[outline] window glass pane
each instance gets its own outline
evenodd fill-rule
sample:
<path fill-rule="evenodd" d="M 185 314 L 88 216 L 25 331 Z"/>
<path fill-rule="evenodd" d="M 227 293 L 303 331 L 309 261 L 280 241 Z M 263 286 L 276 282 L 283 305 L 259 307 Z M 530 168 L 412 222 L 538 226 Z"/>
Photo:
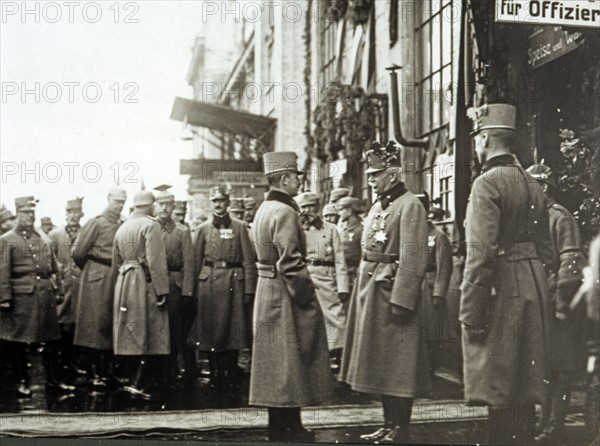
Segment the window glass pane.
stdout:
<path fill-rule="evenodd" d="M 421 30 L 421 78 L 427 76 L 430 72 L 431 43 L 430 38 L 430 24 L 426 24 Z"/>
<path fill-rule="evenodd" d="M 442 56 L 444 65 L 450 63 L 452 55 L 452 24 L 450 12 L 452 11 L 451 6 L 444 9 L 442 16 Z"/>
<path fill-rule="evenodd" d="M 420 22 L 422 23 L 426 21 L 430 18 L 431 14 L 431 0 L 422 0 L 419 2 L 415 2 L 419 5 L 421 14 L 421 18 Z"/>
<path fill-rule="evenodd" d="M 452 0 L 442 0 L 442 7 L 446 6 L 447 5 L 451 4 Z"/>
<path fill-rule="evenodd" d="M 447 65 L 442 72 L 442 88 L 441 93 L 442 115 L 442 124 L 445 124 L 449 122 L 450 107 L 452 103 L 453 99 L 452 71 L 452 65 Z"/>
<path fill-rule="evenodd" d="M 434 20 L 431 23 L 432 29 L 431 40 L 432 62 L 431 70 L 434 72 L 440 69 L 441 63 L 441 24 L 440 16 L 436 16 Z"/>
<path fill-rule="evenodd" d="M 441 92 L 441 75 L 439 71 L 438 73 L 434 74 L 432 78 L 432 89 L 430 97 L 430 100 L 432 104 L 432 118 L 431 127 L 436 128 L 440 126 L 441 106 L 440 100 Z"/>
<path fill-rule="evenodd" d="M 421 134 L 427 133 L 431 127 L 430 113 L 431 109 L 430 103 L 431 93 L 430 80 L 428 79 L 422 83 L 421 88 L 421 111 L 422 109 L 421 118 Z"/>

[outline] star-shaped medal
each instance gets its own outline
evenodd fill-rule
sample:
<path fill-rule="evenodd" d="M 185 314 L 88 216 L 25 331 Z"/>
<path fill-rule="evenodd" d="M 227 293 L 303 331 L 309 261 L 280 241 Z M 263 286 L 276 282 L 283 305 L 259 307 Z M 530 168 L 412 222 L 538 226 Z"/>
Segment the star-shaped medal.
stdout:
<path fill-rule="evenodd" d="M 387 239 L 387 234 L 382 230 L 378 230 L 374 235 L 375 241 L 376 241 L 383 244 L 384 243 L 385 243 Z"/>

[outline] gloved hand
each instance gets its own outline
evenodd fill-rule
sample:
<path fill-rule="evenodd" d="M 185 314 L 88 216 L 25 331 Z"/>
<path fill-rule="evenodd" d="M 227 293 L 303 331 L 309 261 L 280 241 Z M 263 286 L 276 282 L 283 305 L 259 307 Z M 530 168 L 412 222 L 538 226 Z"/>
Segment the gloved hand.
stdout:
<path fill-rule="evenodd" d="M 432 295 L 432 303 L 433 307 L 437 309 L 441 309 L 443 307 L 443 303 L 444 299 L 442 296 L 438 296 L 434 295 L 433 297 Z"/>
<path fill-rule="evenodd" d="M 341 302 L 344 303 L 349 299 L 349 293 L 345 292 L 341 293 L 338 293 L 338 297 Z"/>
<path fill-rule="evenodd" d="M 244 303 L 245 305 L 249 305 L 254 299 L 254 294 L 244 294 Z"/>
<path fill-rule="evenodd" d="M 12 311 L 13 307 L 13 302 L 11 301 L 8 301 L 0 303 L 0 312 L 8 312 Z"/>
<path fill-rule="evenodd" d="M 463 324 L 469 341 L 471 343 L 481 343 L 485 342 L 486 338 L 487 332 L 485 325 L 471 325 Z"/>
<path fill-rule="evenodd" d="M 411 321 L 413 315 L 413 311 L 408 309 L 404 307 L 393 304 L 389 304 L 391 305 L 391 311 L 395 319 L 400 323 L 407 323 Z"/>
<path fill-rule="evenodd" d="M 167 300 L 167 295 L 160 295 L 162 296 L 157 296 L 156 304 L 158 308 L 162 311 L 163 311 L 167 308 L 166 304 Z"/>
<path fill-rule="evenodd" d="M 65 299 L 64 295 L 60 295 L 60 294 L 56 296 L 56 304 L 59 305 L 63 304 L 65 300 Z"/>

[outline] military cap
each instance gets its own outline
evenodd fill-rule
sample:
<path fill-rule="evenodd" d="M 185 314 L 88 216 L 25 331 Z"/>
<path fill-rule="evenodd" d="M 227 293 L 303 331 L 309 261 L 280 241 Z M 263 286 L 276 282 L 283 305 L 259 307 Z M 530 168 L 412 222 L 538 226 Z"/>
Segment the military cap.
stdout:
<path fill-rule="evenodd" d="M 110 189 L 108 196 L 112 196 L 114 198 L 118 200 L 126 201 L 127 197 L 127 195 L 126 191 L 122 188 L 117 186 Z"/>
<path fill-rule="evenodd" d="M 338 188 L 336 188 L 331 191 L 329 202 L 331 203 L 335 203 L 336 202 L 340 199 L 349 195 L 350 194 L 350 190 L 346 188 L 342 187 Z"/>
<path fill-rule="evenodd" d="M 37 204 L 39 200 L 37 200 L 32 196 L 26 196 L 22 197 L 19 197 L 15 199 L 15 207 L 17 211 L 34 211 Z"/>
<path fill-rule="evenodd" d="M 255 209 L 257 204 L 256 203 L 255 199 L 252 197 L 245 197 L 243 200 L 245 210 L 253 210 Z"/>
<path fill-rule="evenodd" d="M 66 206 L 66 210 L 82 210 L 82 203 L 83 197 L 76 197 L 75 199 L 69 200 L 67 202 Z"/>
<path fill-rule="evenodd" d="M 429 210 L 428 217 L 428 218 L 436 221 L 441 220 L 446 216 L 446 211 L 443 209 L 437 206 L 431 206 Z"/>
<path fill-rule="evenodd" d="M 244 205 L 243 198 L 237 197 L 231 197 L 230 200 L 230 206 L 229 208 L 230 212 L 243 212 L 244 210 Z"/>
<path fill-rule="evenodd" d="M 379 172 L 391 167 L 401 167 L 401 158 L 400 147 L 393 141 L 388 141 L 387 145 L 383 146 L 378 142 L 373 142 L 366 154 L 367 163 L 368 167 L 366 171 L 367 174 Z"/>
<path fill-rule="evenodd" d="M 265 175 L 269 175 L 281 172 L 289 171 L 299 174 L 303 173 L 299 168 L 297 162 L 297 154 L 294 152 L 279 151 L 275 152 L 268 152 L 263 155 L 263 166 Z"/>
<path fill-rule="evenodd" d="M 229 199 L 229 193 L 228 189 L 224 186 L 220 185 L 221 186 L 217 186 L 210 188 L 209 194 L 210 198 L 211 201 L 219 199 Z"/>
<path fill-rule="evenodd" d="M 335 205 L 331 203 L 327 203 L 323 208 L 323 216 L 334 215 L 338 215 L 338 212 Z"/>
<path fill-rule="evenodd" d="M 499 129 L 516 130 L 516 109 L 514 106 L 507 104 L 485 104 L 480 107 L 471 108 L 467 111 L 467 115 L 473 122 L 473 130 L 471 134 L 477 133 L 483 130 L 494 129 Z"/>
<path fill-rule="evenodd" d="M 349 208 L 357 212 L 362 212 L 362 208 L 360 199 L 353 197 L 343 197 L 336 203 L 338 210 Z"/>
<path fill-rule="evenodd" d="M 5 208 L 2 208 L 0 211 L 0 224 L 5 222 L 6 221 L 16 218 L 11 212 L 11 211 Z"/>
<path fill-rule="evenodd" d="M 51 218 L 49 217 L 42 217 L 41 219 L 41 223 L 42 225 L 47 224 L 51 225 L 53 224 Z"/>
<path fill-rule="evenodd" d="M 151 205 L 155 202 L 155 198 L 152 192 L 147 190 L 142 190 L 137 192 L 134 196 L 133 201 L 134 206 L 142 206 Z"/>
<path fill-rule="evenodd" d="M 177 214 L 185 214 L 187 211 L 187 201 L 181 200 L 176 200 L 174 203 L 174 207 L 173 212 Z"/>
<path fill-rule="evenodd" d="M 317 194 L 312 192 L 303 192 L 295 197 L 295 199 L 297 203 L 300 207 L 308 205 L 314 205 L 319 203 L 319 198 Z"/>
<path fill-rule="evenodd" d="M 543 159 L 541 163 L 530 166 L 527 171 L 531 176 L 539 182 L 548 184 L 556 189 L 557 186 L 552 169 L 548 166 L 544 164 Z"/>
<path fill-rule="evenodd" d="M 159 203 L 170 202 L 174 202 L 175 197 L 172 193 L 167 190 L 173 186 L 165 184 L 161 184 L 161 185 L 155 187 L 154 190 L 160 191 L 156 194 L 156 201 Z"/>

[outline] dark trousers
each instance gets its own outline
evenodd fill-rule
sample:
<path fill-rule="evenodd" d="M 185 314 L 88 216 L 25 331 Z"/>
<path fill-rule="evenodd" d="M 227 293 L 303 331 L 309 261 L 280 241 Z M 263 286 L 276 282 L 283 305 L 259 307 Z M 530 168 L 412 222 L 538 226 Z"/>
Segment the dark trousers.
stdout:
<path fill-rule="evenodd" d="M 303 429 L 301 418 L 301 410 L 298 406 L 293 408 L 268 408 L 268 434 L 270 439 L 276 439 L 291 435 L 295 432 L 299 431 Z"/>
<path fill-rule="evenodd" d="M 383 406 L 385 426 L 391 428 L 400 426 L 405 428 L 409 426 L 412 414 L 414 400 L 411 398 L 406 398 L 382 395 L 381 397 Z"/>
<path fill-rule="evenodd" d="M 27 349 L 28 343 L 7 341 L 5 345 L 7 350 L 7 356 L 11 358 L 14 377 L 20 383 L 30 385 L 30 377 L 28 367 Z M 47 383 L 57 383 L 64 380 L 60 365 L 59 359 L 60 341 L 49 341 L 44 343 L 44 347 L 42 355 L 42 360 L 46 376 Z"/>

